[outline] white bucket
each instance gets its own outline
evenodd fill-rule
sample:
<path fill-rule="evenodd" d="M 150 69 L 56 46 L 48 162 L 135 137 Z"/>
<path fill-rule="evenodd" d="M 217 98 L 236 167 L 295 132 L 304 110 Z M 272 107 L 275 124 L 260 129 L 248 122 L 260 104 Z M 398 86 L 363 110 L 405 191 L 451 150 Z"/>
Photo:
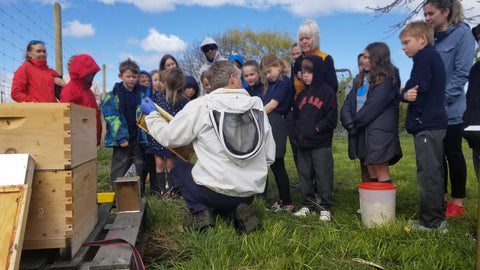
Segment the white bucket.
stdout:
<path fill-rule="evenodd" d="M 359 184 L 359 190 L 360 208 L 362 223 L 368 228 L 374 227 L 375 225 L 380 226 L 389 223 L 395 222 L 395 215 L 396 185 L 389 183 L 369 182 Z"/>

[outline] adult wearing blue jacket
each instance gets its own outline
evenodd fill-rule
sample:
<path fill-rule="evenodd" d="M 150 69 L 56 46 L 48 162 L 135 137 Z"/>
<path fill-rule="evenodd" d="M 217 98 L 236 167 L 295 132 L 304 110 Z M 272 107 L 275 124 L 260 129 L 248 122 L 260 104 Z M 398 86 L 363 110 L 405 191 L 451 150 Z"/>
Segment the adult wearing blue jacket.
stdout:
<path fill-rule="evenodd" d="M 440 54 L 446 70 L 446 80 L 445 103 L 448 119 L 448 123 L 447 132 L 444 141 L 445 190 L 447 193 L 448 173 L 450 171 L 451 190 L 452 202 L 447 202 L 446 217 L 453 217 L 464 215 L 464 210 L 462 201 L 465 196 L 466 182 L 466 164 L 462 149 L 463 114 L 466 107 L 466 103 L 464 87 L 468 79 L 469 71 L 472 65 L 474 56 L 474 39 L 467 24 L 463 22 L 463 9 L 459 0 L 427 0 L 423 8 L 425 16 L 425 20 L 434 27 L 435 33 L 435 39 L 434 44 L 435 48 Z"/>

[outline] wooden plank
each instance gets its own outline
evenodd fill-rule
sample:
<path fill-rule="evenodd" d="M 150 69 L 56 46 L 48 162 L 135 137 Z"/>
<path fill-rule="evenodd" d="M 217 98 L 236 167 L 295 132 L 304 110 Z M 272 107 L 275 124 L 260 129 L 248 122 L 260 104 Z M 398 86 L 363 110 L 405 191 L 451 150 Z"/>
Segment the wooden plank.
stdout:
<path fill-rule="evenodd" d="M 71 260 L 67 260 L 66 258 L 58 258 L 48 269 L 67 270 L 72 270 L 81 268 L 81 265 L 85 262 L 85 258 L 90 247 L 86 246 L 82 246 Z M 92 241 L 97 240 L 103 229 L 108 220 L 113 203 L 105 203 L 100 205 L 98 208 L 98 221 L 96 225 L 87 238 L 85 242 L 89 242 Z"/>
<path fill-rule="evenodd" d="M 121 238 L 127 241 L 133 245 L 135 244 L 140 228 L 145 208 L 145 200 L 142 200 L 141 208 L 140 212 L 130 212 L 118 213 L 110 229 L 105 238 L 106 239 Z M 100 248 L 90 266 L 91 270 L 100 269 L 130 269 L 132 258 L 131 249 L 126 245 L 116 245 L 112 246 L 104 246 Z"/>
<path fill-rule="evenodd" d="M 2 217 L 0 220 L 0 269 L 18 269 L 20 261 L 25 225 L 27 216 L 31 190 L 29 184 L 24 185 L 8 186 L 0 186 L 0 213 L 2 213 Z"/>
<path fill-rule="evenodd" d="M 32 157 L 28 154 L 0 154 L 0 185 L 20 185 L 27 184 L 31 185 L 34 171 L 35 163 Z"/>
<path fill-rule="evenodd" d="M 36 161 L 36 170 L 48 170 L 71 169 L 96 158 L 96 114 L 94 109 L 79 105 L 64 103 L 0 103 L 0 148 L 0 153 L 10 152 L 21 153 L 29 153 Z"/>
<path fill-rule="evenodd" d="M 73 192 L 72 196 L 73 226 L 70 249 L 73 257 L 83 244 L 97 223 L 98 219 L 97 190 L 97 166 L 96 161 L 91 161 L 73 170 L 73 179 L 72 184 Z"/>

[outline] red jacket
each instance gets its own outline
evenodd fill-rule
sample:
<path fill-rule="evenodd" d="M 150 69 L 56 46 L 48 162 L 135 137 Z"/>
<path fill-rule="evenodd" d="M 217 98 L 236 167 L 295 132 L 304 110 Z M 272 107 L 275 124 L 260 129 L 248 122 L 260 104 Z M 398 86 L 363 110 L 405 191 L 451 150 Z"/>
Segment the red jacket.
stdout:
<path fill-rule="evenodd" d="M 69 72 L 70 76 L 70 81 L 62 90 L 60 97 L 60 102 L 77 104 L 97 109 L 96 110 L 97 126 L 97 146 L 100 144 L 102 129 L 99 110 L 93 93 L 90 89 L 91 83 L 88 84 L 82 79 L 86 76 L 92 74 L 96 74 L 100 69 L 92 57 L 86 54 L 82 54 L 75 57 L 71 63 Z"/>
<path fill-rule="evenodd" d="M 29 61 L 25 61 L 16 71 L 14 74 L 11 92 L 12 99 L 18 102 L 57 102 L 54 92 L 54 77 L 60 75 L 54 70 L 49 68 L 45 60 L 30 59 Z"/>

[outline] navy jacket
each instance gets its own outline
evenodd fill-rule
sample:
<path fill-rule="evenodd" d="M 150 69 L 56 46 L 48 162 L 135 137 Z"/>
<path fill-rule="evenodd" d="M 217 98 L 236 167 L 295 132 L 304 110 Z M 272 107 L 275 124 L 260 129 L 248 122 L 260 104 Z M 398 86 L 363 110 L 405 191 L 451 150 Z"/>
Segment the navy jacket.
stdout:
<path fill-rule="evenodd" d="M 249 86 L 245 87 L 245 89 L 250 95 L 251 96 L 257 96 L 261 98 L 264 88 L 264 84 L 261 82 L 259 82 L 259 83 L 252 86 Z"/>
<path fill-rule="evenodd" d="M 465 112 L 463 116 L 463 119 L 465 126 L 474 125 L 480 125 L 480 60 L 471 68 L 469 76 L 469 84 L 466 96 L 467 103 Z M 468 141 L 470 148 L 480 148 L 480 132 L 476 131 L 477 132 L 466 131 L 468 132 L 464 132 L 464 138 Z"/>
<path fill-rule="evenodd" d="M 295 125 L 296 137 L 299 148 L 310 148 L 327 147 L 332 145 L 333 131 L 337 124 L 337 101 L 335 91 L 323 81 L 324 65 L 324 61 L 318 56 L 312 55 L 305 58 L 312 61 L 314 65 L 313 78 L 311 85 L 307 85 L 305 89 L 300 92 L 295 100 L 293 107 L 293 116 Z"/>
<path fill-rule="evenodd" d="M 391 78 L 384 80 L 381 84 L 369 87 L 367 95 L 367 99 L 363 107 L 356 113 L 357 99 L 357 89 L 350 91 L 344 102 L 341 112 L 341 118 L 342 124 L 346 129 L 349 124 L 353 124 L 354 128 L 349 130 L 349 155 L 350 159 L 363 158 L 366 165 L 381 164 L 387 162 L 391 165 L 395 164 L 402 156 L 402 152 L 398 135 L 399 103 L 398 97 L 400 86 L 398 71 L 396 68 L 396 81 L 394 84 Z M 356 149 L 365 149 L 363 155 L 359 156 Z M 359 148 L 356 143 L 362 144 Z M 357 140 L 357 138 L 362 138 L 362 140 Z"/>
<path fill-rule="evenodd" d="M 444 105 L 445 99 L 446 74 L 442 59 L 439 54 L 432 45 L 428 44 L 425 48 L 419 50 L 413 58 L 413 67 L 410 76 L 400 96 L 401 101 L 407 102 L 404 98 L 404 94 L 410 89 L 417 85 L 419 86 L 417 98 L 414 102 L 409 102 L 405 124 L 406 132 L 413 133 L 424 130 L 438 130 L 447 128 L 447 113 Z"/>

